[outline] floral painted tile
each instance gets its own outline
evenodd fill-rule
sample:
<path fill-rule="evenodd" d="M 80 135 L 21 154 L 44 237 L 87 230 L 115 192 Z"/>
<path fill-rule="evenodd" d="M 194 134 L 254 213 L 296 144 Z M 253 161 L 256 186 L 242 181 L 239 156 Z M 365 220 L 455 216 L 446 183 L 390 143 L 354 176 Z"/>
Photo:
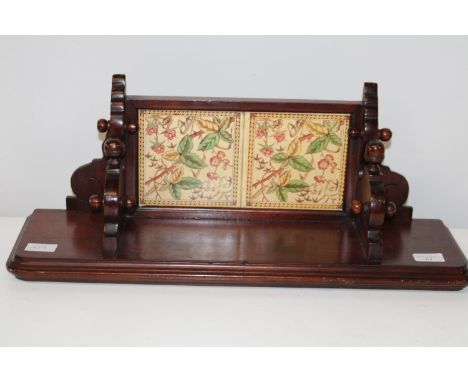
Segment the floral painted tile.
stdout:
<path fill-rule="evenodd" d="M 244 202 L 247 207 L 261 208 L 337 210 L 343 209 L 343 201 L 349 120 L 349 115 L 339 114 L 304 114 L 282 113 L 250 113 L 247 176 Z"/>
<path fill-rule="evenodd" d="M 241 112 L 231 112 L 177 110 L 149 110 L 139 110 L 139 190 L 140 206 L 186 206 L 231 207 L 239 205 L 240 169 L 239 165 L 241 118 Z"/>
<path fill-rule="evenodd" d="M 139 110 L 139 197 L 141 206 L 229 207 L 281 209 L 342 210 L 346 168 L 347 140 L 349 124 L 349 114 L 255 113 L 227 111 L 163 110 Z"/>

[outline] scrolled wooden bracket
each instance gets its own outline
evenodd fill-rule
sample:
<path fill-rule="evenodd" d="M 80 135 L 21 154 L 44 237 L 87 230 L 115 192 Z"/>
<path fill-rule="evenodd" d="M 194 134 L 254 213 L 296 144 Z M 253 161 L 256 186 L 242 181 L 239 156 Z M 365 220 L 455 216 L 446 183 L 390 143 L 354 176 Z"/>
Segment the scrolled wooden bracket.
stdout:
<path fill-rule="evenodd" d="M 125 76 L 116 74 L 112 78 L 111 106 L 110 120 L 102 119 L 97 120 L 97 128 L 99 132 L 106 134 L 102 146 L 103 158 L 94 160 L 90 163 L 79 167 L 73 174 L 71 178 L 71 186 L 75 196 L 69 196 L 66 201 L 68 210 L 102 213 L 104 217 L 103 240 L 103 254 L 107 257 L 115 257 L 117 253 L 119 233 L 123 222 L 124 211 L 131 212 L 136 209 L 136 201 L 134 197 L 125 195 L 125 172 L 126 134 L 134 135 L 137 131 L 137 126 L 133 123 L 125 124 L 126 81 Z"/>
<path fill-rule="evenodd" d="M 75 196 L 68 196 L 66 199 L 66 204 L 67 210 L 76 211 L 96 212 L 102 210 L 102 201 L 104 189 L 105 178 L 106 160 L 104 158 L 92 160 L 92 162 L 81 166 L 75 170 L 71 178 L 71 187 Z"/>

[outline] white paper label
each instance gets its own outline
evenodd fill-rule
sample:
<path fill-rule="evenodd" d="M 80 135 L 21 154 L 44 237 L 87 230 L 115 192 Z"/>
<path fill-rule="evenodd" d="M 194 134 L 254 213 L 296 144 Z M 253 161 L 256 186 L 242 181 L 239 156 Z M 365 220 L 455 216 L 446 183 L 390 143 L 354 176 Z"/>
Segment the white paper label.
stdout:
<path fill-rule="evenodd" d="M 414 252 L 413 257 L 416 262 L 446 262 L 442 253 L 415 253 Z"/>
<path fill-rule="evenodd" d="M 36 243 L 28 243 L 26 247 L 25 246 L 25 251 L 40 252 L 55 252 L 55 251 L 58 246 L 58 244 L 54 244 Z"/>

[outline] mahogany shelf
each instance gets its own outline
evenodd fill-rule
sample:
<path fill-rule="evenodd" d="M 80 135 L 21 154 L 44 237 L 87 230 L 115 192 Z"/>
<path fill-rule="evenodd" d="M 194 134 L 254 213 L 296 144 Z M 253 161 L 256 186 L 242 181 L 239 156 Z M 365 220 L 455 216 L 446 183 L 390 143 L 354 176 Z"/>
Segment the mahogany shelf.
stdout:
<path fill-rule="evenodd" d="M 312 287 L 341 287 L 458 290 L 468 285 L 467 261 L 448 229 L 438 220 L 420 219 L 404 222 L 388 222 L 383 226 L 384 254 L 382 263 L 377 265 L 369 264 L 353 220 L 319 221 L 260 221 L 133 218 L 127 219 L 120 239 L 117 257 L 109 260 L 102 252 L 102 215 L 83 212 L 56 210 L 35 210 L 27 220 L 9 258 L 7 268 L 19 278 L 26 280 L 98 282 L 277 286 Z M 446 261 L 442 263 L 421 263 L 414 260 L 413 253 L 428 253 L 442 253 Z M 59 244 L 53 253 L 24 251 L 27 243 L 40 243 Z"/>

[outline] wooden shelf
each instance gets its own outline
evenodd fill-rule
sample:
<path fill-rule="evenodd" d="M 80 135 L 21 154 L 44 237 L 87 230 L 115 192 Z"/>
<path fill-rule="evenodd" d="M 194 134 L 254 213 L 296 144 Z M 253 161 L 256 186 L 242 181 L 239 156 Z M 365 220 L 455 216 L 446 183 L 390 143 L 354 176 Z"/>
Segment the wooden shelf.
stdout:
<path fill-rule="evenodd" d="M 352 220 L 332 222 L 304 222 L 168 219 L 128 218 L 121 236 L 116 258 L 108 259 L 102 253 L 102 236 L 103 216 L 99 214 L 58 210 L 36 210 L 27 220 L 8 261 L 8 269 L 21 279 L 62 281 L 209 284 L 276 286 L 312 286 L 459 290 L 468 284 L 466 272 L 466 259 L 447 228 L 438 220 L 416 220 L 405 222 L 388 222 L 383 226 L 384 249 L 383 263 L 376 265 L 369 264 L 364 250 L 361 246 L 358 232 Z M 412 254 L 441 252 L 446 260 L 442 263 L 415 262 Z M 24 250 L 28 243 L 59 244 L 55 252 L 29 252 Z"/>

